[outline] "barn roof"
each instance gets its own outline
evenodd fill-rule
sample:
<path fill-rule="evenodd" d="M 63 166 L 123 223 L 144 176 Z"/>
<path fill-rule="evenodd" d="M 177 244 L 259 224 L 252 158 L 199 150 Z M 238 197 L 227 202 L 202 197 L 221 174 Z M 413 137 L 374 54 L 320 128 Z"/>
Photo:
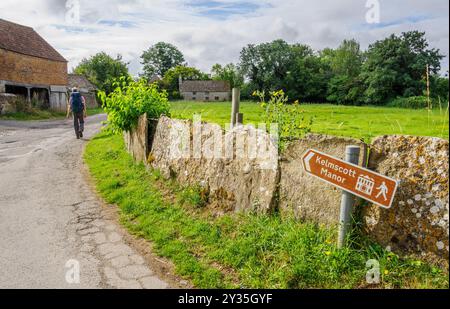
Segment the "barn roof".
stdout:
<path fill-rule="evenodd" d="M 88 89 L 89 91 L 93 91 L 97 90 L 96 86 L 91 83 L 84 75 L 70 74 L 68 76 L 68 85 L 70 88 L 77 87 L 78 89 L 85 88 L 83 89 Z"/>
<path fill-rule="evenodd" d="M 205 81 L 183 81 L 181 85 L 180 90 L 182 92 L 206 92 L 204 91 L 211 92 L 227 92 L 231 91 L 231 88 L 229 82 L 225 81 L 218 81 L 209 80 Z"/>
<path fill-rule="evenodd" d="M 67 62 L 67 60 L 61 55 L 35 31 L 33 28 L 21 25 L 0 19 L 0 49 L 2 49 L 18 53 L 25 55 L 32 56 L 59 62 Z"/>

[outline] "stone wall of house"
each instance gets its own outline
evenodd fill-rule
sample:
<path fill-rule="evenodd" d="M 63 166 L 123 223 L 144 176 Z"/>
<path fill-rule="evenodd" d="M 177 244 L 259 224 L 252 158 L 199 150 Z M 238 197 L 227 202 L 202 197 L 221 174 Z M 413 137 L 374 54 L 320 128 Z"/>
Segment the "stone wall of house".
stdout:
<path fill-rule="evenodd" d="M 58 85 L 65 86 L 68 84 L 67 63 L 48 60 L 40 58 L 20 54 L 0 49 L 0 80 L 8 81 L 25 84 L 42 85 Z"/>
<path fill-rule="evenodd" d="M 341 200 L 342 190 L 310 176 L 304 171 L 302 163 L 302 156 L 310 149 L 314 149 L 328 154 L 341 159 L 345 159 L 345 152 L 346 146 L 353 145 L 360 146 L 361 150 L 359 164 L 363 165 L 366 159 L 366 145 L 360 141 L 355 139 L 313 134 L 309 134 L 304 138 L 290 143 L 282 154 L 281 163 L 281 174 L 279 191 L 280 199 L 279 206 L 282 213 L 286 215 L 293 215 L 297 218 L 302 220 L 315 222 L 327 225 L 334 225 L 339 223 L 340 202 Z"/>
<path fill-rule="evenodd" d="M 199 128 L 188 121 L 175 120 L 163 117 L 151 129 L 145 130 L 145 126 L 141 121 L 136 133 L 131 135 L 127 144 L 130 151 L 138 159 L 161 171 L 166 178 L 174 178 L 184 185 L 201 185 L 209 195 L 211 206 L 223 211 L 255 211 L 263 213 L 276 209 L 284 216 L 294 214 L 298 219 L 332 227 L 338 224 L 341 191 L 304 173 L 301 161 L 302 154 L 312 148 L 343 159 L 347 145 L 361 145 L 360 163 L 369 162 L 369 168 L 400 181 L 398 193 L 391 209 L 386 209 L 366 203 L 359 203 L 361 218 L 366 233 L 377 242 L 401 255 L 412 255 L 421 259 L 448 267 L 448 217 L 449 209 L 448 162 L 449 148 L 448 141 L 435 138 L 400 136 L 389 136 L 377 138 L 370 146 L 369 160 L 364 159 L 366 145 L 359 140 L 311 134 L 304 138 L 290 143 L 278 162 L 278 151 L 267 133 L 259 131 L 249 126 L 240 126 L 224 135 L 221 128 L 216 125 L 202 123 L 201 128 L 201 153 L 193 153 L 192 146 L 199 142 L 192 136 Z M 228 156 L 226 150 L 223 158 L 218 160 L 208 156 L 216 145 L 226 148 L 240 140 L 246 146 L 257 135 L 257 149 L 268 148 L 266 159 L 241 158 L 236 155 Z M 221 142 L 215 143 L 210 139 L 222 135 Z"/>
<path fill-rule="evenodd" d="M 192 92 L 182 92 L 181 94 L 184 100 L 205 101 L 227 101 L 231 100 L 231 94 L 228 92 L 211 92 L 207 94 L 204 92 L 196 92 L 195 94 Z"/>
<path fill-rule="evenodd" d="M 371 146 L 369 167 L 384 175 L 400 180 L 399 188 L 392 209 L 385 209 L 372 205 L 364 208 L 364 215 L 363 219 L 368 234 L 379 243 L 390 248 L 395 251 L 414 255 L 429 260 L 436 260 L 442 262 L 448 266 L 449 248 L 449 141 L 437 138 L 405 136 L 386 136 L 375 139 Z"/>

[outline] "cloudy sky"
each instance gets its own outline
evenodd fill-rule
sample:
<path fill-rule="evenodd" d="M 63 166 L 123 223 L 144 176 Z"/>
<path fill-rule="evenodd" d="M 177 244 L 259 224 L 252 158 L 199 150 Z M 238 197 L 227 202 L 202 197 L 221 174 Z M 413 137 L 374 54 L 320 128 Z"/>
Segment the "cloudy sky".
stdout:
<path fill-rule="evenodd" d="M 83 58 L 104 50 L 111 55 L 120 54 L 129 62 L 131 72 L 136 75 L 141 69 L 140 58 L 141 52 L 158 41 L 170 42 L 179 47 L 189 64 L 208 72 L 214 63 L 238 62 L 240 50 L 249 43 L 259 43 L 281 38 L 289 42 L 300 42 L 310 45 L 317 50 L 326 47 L 337 47 L 342 40 L 348 38 L 357 38 L 365 49 L 371 42 L 391 34 L 411 30 L 425 31 L 432 47 L 439 48 L 443 54 L 449 55 L 449 0 L 369 0 L 369 2 L 378 2 L 380 7 L 380 18 L 378 23 L 368 23 L 366 15 L 375 11 L 366 7 L 368 0 L 170 0 L 35 0 L 0 0 L 0 18 L 33 27 L 68 59 L 71 69 Z M 443 71 L 448 71 L 448 56 L 443 62 Z"/>

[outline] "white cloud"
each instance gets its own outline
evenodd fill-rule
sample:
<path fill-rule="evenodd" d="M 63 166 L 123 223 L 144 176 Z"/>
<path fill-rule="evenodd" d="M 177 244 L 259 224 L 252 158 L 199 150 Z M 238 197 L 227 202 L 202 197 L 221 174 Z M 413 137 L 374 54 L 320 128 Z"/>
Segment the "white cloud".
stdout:
<path fill-rule="evenodd" d="M 83 58 L 100 51 L 105 51 L 112 55 L 119 53 L 123 55 L 124 59 L 131 62 L 131 70 L 135 74 L 140 70 L 139 57 L 142 51 L 158 41 L 166 41 L 177 45 L 185 55 L 188 63 L 208 72 L 213 63 L 237 62 L 242 47 L 250 43 L 259 43 L 281 38 L 291 42 L 299 42 L 309 44 L 314 48 L 335 47 L 345 38 L 357 38 L 364 48 L 374 41 L 390 34 L 410 30 L 426 31 L 432 47 L 439 48 L 447 56 L 449 43 L 448 16 L 448 0 L 381 0 L 381 25 L 377 27 L 369 27 L 365 21 L 365 0 L 325 0 L 319 1 L 291 0 L 216 0 L 212 2 L 204 0 L 130 0 L 126 1 L 112 0 L 102 0 L 96 1 L 80 0 L 81 14 L 81 23 L 75 28 L 70 28 L 65 19 L 65 0 L 22 0 L 18 6 L 18 0 L 2 0 L 0 4 L 0 18 L 32 26 L 64 55 L 70 62 L 70 67 L 74 67 Z M 448 71 L 448 56 L 443 63 L 443 69 Z"/>

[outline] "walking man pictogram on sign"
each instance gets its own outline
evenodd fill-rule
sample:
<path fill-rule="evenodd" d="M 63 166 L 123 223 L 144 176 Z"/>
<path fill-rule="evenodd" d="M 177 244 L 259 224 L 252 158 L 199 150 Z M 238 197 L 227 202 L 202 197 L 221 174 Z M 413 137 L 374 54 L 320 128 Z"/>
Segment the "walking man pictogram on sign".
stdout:
<path fill-rule="evenodd" d="M 377 196 L 375 197 L 378 198 L 382 195 L 385 201 L 389 200 L 387 198 L 388 191 L 389 192 L 385 182 L 383 182 L 381 186 L 376 189 L 380 191 L 379 192 Z"/>

